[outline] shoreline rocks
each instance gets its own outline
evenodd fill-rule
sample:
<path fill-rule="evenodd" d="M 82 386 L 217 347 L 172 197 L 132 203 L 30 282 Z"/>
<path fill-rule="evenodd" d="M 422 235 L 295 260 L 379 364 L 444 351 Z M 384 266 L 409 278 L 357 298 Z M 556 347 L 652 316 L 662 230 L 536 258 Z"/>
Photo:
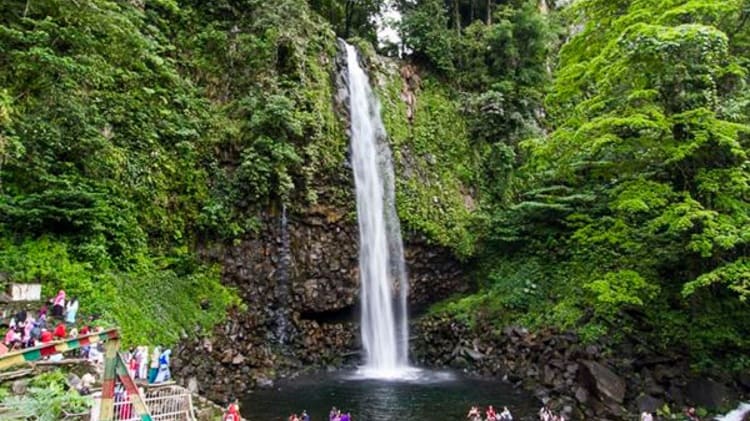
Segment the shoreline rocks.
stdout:
<path fill-rule="evenodd" d="M 415 338 L 412 344 L 412 354 L 420 365 L 435 367 L 456 367 L 470 373 L 506 379 L 518 387 L 531 391 L 543 402 L 549 402 L 553 409 L 566 414 L 569 420 L 627 420 L 645 410 L 653 412 L 668 403 L 675 409 L 687 405 L 706 408 L 713 411 L 724 411 L 732 408 L 738 395 L 732 392 L 743 388 L 739 381 L 720 382 L 691 372 L 689 365 L 678 358 L 638 353 L 625 346 L 613 349 L 606 343 L 585 344 L 574 333 L 556 331 L 548 329 L 534 332 L 518 327 L 508 327 L 500 330 L 480 321 L 472 328 L 461 322 L 441 315 L 430 315 L 415 322 L 413 330 Z M 472 354 L 482 358 L 470 358 L 465 350 L 472 350 Z M 746 398 L 750 388 L 745 388 Z"/>

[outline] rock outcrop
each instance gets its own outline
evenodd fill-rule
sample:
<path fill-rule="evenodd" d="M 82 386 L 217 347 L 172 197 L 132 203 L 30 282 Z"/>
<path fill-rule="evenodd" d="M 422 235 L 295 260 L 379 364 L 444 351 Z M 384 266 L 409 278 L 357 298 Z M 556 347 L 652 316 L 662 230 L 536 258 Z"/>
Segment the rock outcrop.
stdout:
<path fill-rule="evenodd" d="M 417 321 L 412 330 L 415 339 L 412 343 L 412 353 L 420 365 L 457 368 L 481 375 L 498 377 L 531 391 L 542 401 L 548 402 L 554 410 L 566 414 L 566 419 L 581 420 L 626 420 L 643 411 L 654 412 L 666 403 L 678 408 L 688 405 L 709 408 L 725 408 L 737 397 L 730 391 L 743 388 L 739 379 L 728 388 L 725 383 L 703 377 L 690 378 L 691 372 L 686 361 L 661 355 L 654 355 L 642 350 L 637 352 L 627 347 L 615 348 L 609 343 L 583 343 L 575 333 L 550 330 L 534 332 L 518 327 L 509 327 L 499 330 L 493 327 L 486 321 L 480 320 L 472 327 L 443 315 L 430 315 Z"/>
<path fill-rule="evenodd" d="M 262 379 L 270 379 L 308 367 L 340 366 L 357 363 L 359 359 L 357 312 L 359 304 L 358 243 L 356 223 L 351 214 L 320 206 L 288 216 L 287 235 L 283 233 L 279 215 L 268 213 L 264 218 L 258 233 L 236 244 L 215 245 L 204 249 L 203 256 L 222 265 L 223 282 L 237 290 L 242 300 L 242 307 L 233 309 L 226 322 L 216 327 L 211 338 L 182 342 L 174 354 L 175 375 L 185 385 L 191 377 L 200 379 L 199 392 L 219 402 L 258 385 Z M 409 302 L 416 308 L 445 298 L 457 292 L 466 292 L 469 284 L 449 250 L 430 245 L 422 238 L 406 238 L 405 255 L 410 282 Z"/>

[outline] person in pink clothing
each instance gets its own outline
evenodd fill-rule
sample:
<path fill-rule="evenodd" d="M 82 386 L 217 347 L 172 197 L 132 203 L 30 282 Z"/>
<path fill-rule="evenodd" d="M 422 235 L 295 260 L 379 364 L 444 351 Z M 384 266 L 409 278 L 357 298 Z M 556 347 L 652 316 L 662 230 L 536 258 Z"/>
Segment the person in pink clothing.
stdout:
<path fill-rule="evenodd" d="M 60 290 L 57 295 L 53 301 L 52 316 L 62 319 L 64 315 L 65 305 L 65 297 L 66 295 L 64 290 Z"/>
<path fill-rule="evenodd" d="M 15 329 L 13 328 L 9 328 L 5 336 L 4 340 L 4 344 L 10 347 L 15 337 Z"/>

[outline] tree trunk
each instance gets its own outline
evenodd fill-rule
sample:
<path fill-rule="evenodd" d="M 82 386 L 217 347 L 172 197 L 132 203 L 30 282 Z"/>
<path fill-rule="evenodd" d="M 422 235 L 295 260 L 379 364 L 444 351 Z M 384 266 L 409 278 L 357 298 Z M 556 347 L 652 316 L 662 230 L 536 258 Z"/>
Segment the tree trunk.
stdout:
<path fill-rule="evenodd" d="M 491 25 L 492 21 L 492 0 L 486 0 L 486 23 L 487 25 Z"/>
<path fill-rule="evenodd" d="M 459 7 L 460 5 L 460 0 L 453 0 L 453 13 L 454 27 L 457 33 L 460 35 L 461 29 L 461 19 Z"/>
<path fill-rule="evenodd" d="M 351 23 L 353 17 L 354 5 L 354 0 L 347 0 L 345 8 L 345 20 L 344 39 L 349 38 L 350 35 Z"/>

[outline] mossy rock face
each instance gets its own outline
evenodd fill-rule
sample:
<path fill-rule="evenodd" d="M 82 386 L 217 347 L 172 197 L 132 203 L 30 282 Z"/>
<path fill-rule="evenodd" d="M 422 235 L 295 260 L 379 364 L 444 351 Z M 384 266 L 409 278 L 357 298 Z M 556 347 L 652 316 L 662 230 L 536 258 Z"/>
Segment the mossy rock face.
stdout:
<path fill-rule="evenodd" d="M 392 150 L 396 175 L 396 197 L 398 213 L 406 232 L 423 234 L 431 242 L 450 248 L 458 257 L 468 257 L 474 253 L 477 241 L 471 227 L 476 221 L 475 175 L 478 170 L 478 163 L 469 141 L 466 123 L 461 113 L 457 93 L 428 74 L 420 74 L 416 67 L 407 63 L 381 58 L 370 60 L 376 92 L 380 98 L 384 123 Z"/>

